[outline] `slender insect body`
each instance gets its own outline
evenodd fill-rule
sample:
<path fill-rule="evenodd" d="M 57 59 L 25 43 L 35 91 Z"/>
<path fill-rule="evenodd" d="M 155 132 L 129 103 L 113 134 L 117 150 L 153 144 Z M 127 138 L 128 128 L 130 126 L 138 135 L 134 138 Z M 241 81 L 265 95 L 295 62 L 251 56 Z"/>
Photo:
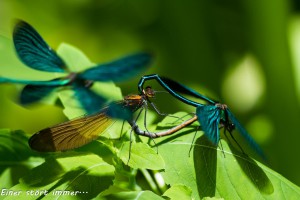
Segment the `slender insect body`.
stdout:
<path fill-rule="evenodd" d="M 220 123 L 221 127 L 223 127 L 228 131 L 231 133 L 235 128 L 234 122 L 233 124 L 231 121 L 231 120 L 228 115 L 228 106 L 226 104 L 216 103 L 215 105 L 220 111 Z"/>

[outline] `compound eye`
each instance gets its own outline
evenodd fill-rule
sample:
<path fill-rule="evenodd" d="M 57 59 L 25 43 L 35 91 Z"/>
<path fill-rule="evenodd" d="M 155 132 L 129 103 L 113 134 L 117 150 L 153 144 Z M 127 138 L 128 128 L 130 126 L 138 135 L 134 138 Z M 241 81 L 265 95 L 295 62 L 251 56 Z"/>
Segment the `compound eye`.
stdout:
<path fill-rule="evenodd" d="M 154 91 L 151 87 L 152 86 L 148 86 L 146 87 L 144 92 L 147 97 L 152 98 L 155 96 L 155 92 Z"/>
<path fill-rule="evenodd" d="M 234 130 L 235 128 L 235 124 L 231 123 L 229 126 L 230 131 Z"/>

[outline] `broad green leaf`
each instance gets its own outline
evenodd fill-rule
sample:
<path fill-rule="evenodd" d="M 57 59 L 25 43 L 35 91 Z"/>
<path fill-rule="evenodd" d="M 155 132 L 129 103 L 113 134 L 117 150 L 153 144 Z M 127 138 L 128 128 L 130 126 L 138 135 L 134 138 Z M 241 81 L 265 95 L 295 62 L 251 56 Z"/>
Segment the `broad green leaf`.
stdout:
<path fill-rule="evenodd" d="M 164 196 L 169 197 L 171 199 L 178 199 L 185 200 L 192 199 L 191 196 L 192 192 L 191 189 L 183 185 L 175 185 L 173 186 L 166 191 L 163 195 Z"/>
<path fill-rule="evenodd" d="M 62 43 L 58 48 L 57 53 L 63 58 L 71 72 L 79 72 L 84 70 L 95 65 L 95 64 L 90 61 L 79 49 L 68 44 Z M 70 90 L 60 90 L 59 93 L 59 97 L 62 102 L 64 106 L 64 112 L 69 119 L 84 115 L 85 113 L 78 101 L 75 97 L 74 91 Z M 93 91 L 99 94 L 110 101 L 113 100 L 121 100 L 122 96 L 120 88 L 116 87 L 114 83 L 110 82 L 95 82 L 91 88 Z"/>
<path fill-rule="evenodd" d="M 62 57 L 68 67 L 68 68 L 70 71 L 71 72 L 80 72 L 86 69 L 87 69 L 93 65 L 94 65 L 82 51 L 75 47 L 69 44 L 65 43 L 61 43 L 57 49 L 57 53 L 58 53 L 60 57 Z"/>
<path fill-rule="evenodd" d="M 98 197 L 94 199 L 101 200 L 112 200 L 110 199 L 119 200 L 151 200 L 161 200 L 165 199 L 161 197 L 150 191 L 134 191 L 130 192 L 122 192 L 113 194 L 103 197 Z"/>
<path fill-rule="evenodd" d="M 118 155 L 124 163 L 129 165 L 131 167 L 136 169 L 139 168 L 143 168 L 156 170 L 164 168 L 165 164 L 161 156 L 154 150 L 148 145 L 144 143 L 132 143 L 131 148 L 132 149 L 129 148 L 130 142 L 124 142 L 122 146 Z M 129 156 L 130 154 L 130 158 L 129 160 Z"/>
<path fill-rule="evenodd" d="M 89 155 L 69 153 L 62 154 L 57 154 L 57 156 L 49 156 L 43 164 L 31 170 L 29 174 L 21 179 L 19 184 L 10 189 L 16 191 L 21 191 L 21 193 L 18 197 L 22 199 L 35 199 L 39 197 L 43 197 L 43 199 L 55 199 L 59 198 L 68 199 L 89 199 L 95 197 L 100 193 L 105 190 L 111 185 L 113 184 L 114 171 L 114 167 L 105 162 L 98 155 Z M 7 199 L 14 199 L 15 197 L 11 196 L 7 196 Z M 42 194 L 42 192 L 46 192 L 46 194 Z M 58 157 L 60 156 L 67 156 L 65 157 Z M 75 155 L 73 157 L 69 155 Z"/>
<path fill-rule="evenodd" d="M 28 144 L 28 139 L 22 131 L 11 131 L 7 129 L 2 129 L 0 132 L 0 188 L 9 188 L 18 183 L 19 178 L 20 178 L 28 173 L 30 169 L 41 163 L 44 160 L 41 158 L 30 158 L 30 156 L 37 155 L 29 149 Z"/>
<path fill-rule="evenodd" d="M 165 171 L 161 172 L 167 184 L 174 185 L 184 185 L 192 189 L 192 197 L 196 199 L 207 197 L 215 197 L 227 199 L 300 199 L 300 191 L 299 187 L 295 185 L 274 171 L 262 164 L 244 155 L 237 150 L 230 144 L 235 142 L 230 141 L 229 146 L 226 140 L 221 139 L 222 150 L 213 146 L 204 135 L 200 128 L 196 134 L 195 142 L 192 142 L 196 131 L 194 126 L 189 126 L 174 134 L 157 140 L 159 153 L 163 158 L 166 164 Z M 166 119 L 160 125 L 173 123 L 175 119 Z"/>

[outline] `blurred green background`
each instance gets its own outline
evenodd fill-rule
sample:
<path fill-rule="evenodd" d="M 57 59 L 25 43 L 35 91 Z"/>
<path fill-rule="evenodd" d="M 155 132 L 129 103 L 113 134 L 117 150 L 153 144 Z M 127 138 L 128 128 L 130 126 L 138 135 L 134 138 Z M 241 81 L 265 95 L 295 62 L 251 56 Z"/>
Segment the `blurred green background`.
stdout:
<path fill-rule="evenodd" d="M 297 1 L 275 0 L 271 2 L 255 0 L 235 1 L 205 1 L 193 0 L 189 1 L 171 0 L 167 1 L 151 0 L 57 0 L 50 1 L 25 0 L 0 0 L 0 35 L 11 38 L 14 18 L 20 18 L 30 23 L 54 49 L 62 42 L 69 43 L 79 48 L 94 62 L 104 62 L 140 50 L 149 50 L 155 54 L 155 64 L 146 74 L 157 73 L 174 79 L 227 104 L 261 146 L 269 159 L 268 165 L 295 183 L 300 185 L 299 135 L 300 112 L 300 5 Z M 12 100 L 19 92 L 13 85 L 3 85 L 0 89 L 0 128 L 22 129 L 31 134 L 40 129 L 65 120 L 61 109 L 50 105 L 42 105 L 32 108 L 22 108 Z M 10 43 L 0 46 L 0 76 L 37 79 L 51 79 L 49 74 L 31 70 L 16 62 L 15 66 L 7 66 L 6 63 L 11 63 L 13 48 Z M 171 101 L 166 94 L 160 94 L 156 100 L 162 112 L 195 111 L 175 100 Z M 121 85 L 124 95 L 137 92 L 137 78 Z"/>

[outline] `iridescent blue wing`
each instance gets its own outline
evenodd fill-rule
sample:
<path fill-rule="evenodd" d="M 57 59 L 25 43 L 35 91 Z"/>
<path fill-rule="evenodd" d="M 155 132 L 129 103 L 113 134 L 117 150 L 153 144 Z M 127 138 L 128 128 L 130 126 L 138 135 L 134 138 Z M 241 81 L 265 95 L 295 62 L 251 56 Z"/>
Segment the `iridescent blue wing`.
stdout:
<path fill-rule="evenodd" d="M 71 80 L 69 79 L 56 79 L 48 81 L 36 81 L 24 80 L 14 79 L 2 77 L 0 77 L 0 83 L 8 83 L 23 84 L 27 84 L 41 86 L 60 86 L 68 84 Z"/>
<path fill-rule="evenodd" d="M 220 137 L 219 129 L 220 117 L 220 110 L 214 105 L 205 105 L 201 106 L 198 106 L 196 110 L 196 114 L 200 123 L 201 127 L 205 134 L 211 142 L 215 145 L 217 145 L 219 141 Z"/>
<path fill-rule="evenodd" d="M 125 103 L 120 103 L 112 102 L 112 104 L 111 102 L 107 108 L 106 115 L 110 116 L 108 117 L 119 119 L 126 120 L 128 121 L 133 119 L 133 114 L 134 110 L 129 107 L 127 107 L 123 104 Z"/>
<path fill-rule="evenodd" d="M 49 86 L 33 85 L 29 84 L 24 87 L 20 95 L 20 102 L 22 105 L 26 105 L 39 101 L 50 94 L 51 93 L 58 87 L 54 86 Z"/>
<path fill-rule="evenodd" d="M 167 86 L 174 91 L 184 94 L 192 96 L 206 101 L 212 104 L 215 104 L 215 102 L 207 97 L 186 86 L 180 83 L 166 77 L 160 77 Z"/>
<path fill-rule="evenodd" d="M 77 79 L 76 80 L 72 85 L 75 93 L 75 97 L 77 98 L 81 105 L 86 111 L 88 115 L 94 114 L 100 111 L 108 102 L 108 100 L 104 97 L 94 92 L 88 87 L 87 88 L 83 82 L 85 80 Z M 124 120 L 128 120 L 132 118 L 133 112 L 131 112 L 130 108 L 126 106 L 119 102 L 112 102 L 107 106 L 106 115 L 112 118 L 122 119 Z"/>
<path fill-rule="evenodd" d="M 259 145 L 255 142 L 255 141 L 243 127 L 235 117 L 231 111 L 227 108 L 226 110 L 231 121 L 235 126 L 240 133 L 245 139 L 249 144 L 258 154 L 259 155 L 264 159 L 266 159 L 266 157 L 263 152 Z"/>
<path fill-rule="evenodd" d="M 79 76 L 83 79 L 97 81 L 122 81 L 135 76 L 147 68 L 152 60 L 152 56 L 150 54 L 146 53 L 138 53 L 133 55 L 132 55 L 119 59 L 115 61 L 104 64 L 102 64 L 98 65 L 86 70 L 79 74 Z"/>
<path fill-rule="evenodd" d="M 61 58 L 57 55 L 55 51 L 53 51 L 38 33 L 32 26 L 27 23 L 23 21 L 19 21 L 15 26 L 13 34 L 13 39 L 16 51 L 21 61 L 31 68 L 43 71 L 54 72 L 65 72 L 65 64 Z"/>
<path fill-rule="evenodd" d="M 75 95 L 75 96 L 80 103 L 83 108 L 85 109 L 88 114 L 93 114 L 97 112 L 103 107 L 106 102 L 107 104 L 107 99 L 98 94 L 97 94 L 94 92 L 88 87 L 86 87 L 81 81 L 83 80 L 78 79 L 72 84 Z"/>
<path fill-rule="evenodd" d="M 22 91 L 20 95 L 20 103 L 24 105 L 30 104 L 38 101 L 42 99 L 51 93 L 58 87 L 69 84 L 71 80 L 69 79 L 61 78 L 57 78 L 52 80 L 46 81 L 31 81 L 31 83 L 25 86 Z"/>
<path fill-rule="evenodd" d="M 9 83 L 24 84 L 30 84 L 35 81 L 24 80 L 12 79 L 10 78 L 0 77 L 0 83 Z"/>

